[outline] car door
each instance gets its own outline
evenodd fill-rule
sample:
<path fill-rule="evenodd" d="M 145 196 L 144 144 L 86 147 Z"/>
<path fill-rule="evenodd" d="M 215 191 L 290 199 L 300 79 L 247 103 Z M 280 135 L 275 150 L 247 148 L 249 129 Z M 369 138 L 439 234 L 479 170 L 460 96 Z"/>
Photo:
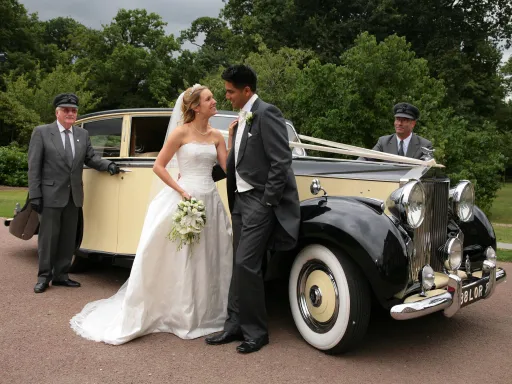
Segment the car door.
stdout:
<path fill-rule="evenodd" d="M 84 193 L 83 213 L 84 217 L 84 230 L 81 248 L 100 252 L 115 253 L 117 249 L 117 240 L 119 207 L 118 203 L 120 175 L 111 176 L 108 172 L 99 172 L 85 166 L 83 175 Z M 107 159 L 118 160 L 121 154 L 121 142 L 123 123 L 123 116 L 104 118 L 83 122 L 82 127 L 88 131 L 91 143 L 97 155 Z"/>

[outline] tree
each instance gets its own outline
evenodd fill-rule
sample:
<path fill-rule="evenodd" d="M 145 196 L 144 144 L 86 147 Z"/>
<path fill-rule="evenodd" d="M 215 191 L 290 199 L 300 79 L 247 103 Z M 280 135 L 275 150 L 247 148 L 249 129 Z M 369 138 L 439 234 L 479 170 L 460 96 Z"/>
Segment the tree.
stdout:
<path fill-rule="evenodd" d="M 153 13 L 148 14 L 145 10 L 127 10 L 121 9 L 111 23 L 98 33 L 91 33 L 83 35 L 81 46 L 85 47 L 87 55 L 81 55 L 76 64 L 79 72 L 87 72 L 89 76 L 88 87 L 102 98 L 99 108 L 106 109 L 133 107 L 153 107 L 159 105 L 167 106 L 170 101 L 176 96 L 179 84 L 174 84 L 171 79 L 172 68 L 175 62 L 173 54 L 179 47 L 173 36 L 167 36 L 163 28 L 166 25 L 157 14 Z"/>
<path fill-rule="evenodd" d="M 17 77 L 12 73 L 7 82 L 7 88 L 5 92 L 0 92 L 0 116 L 3 124 L 12 128 L 11 140 L 15 140 L 22 145 L 28 145 L 33 128 L 42 123 L 49 123 L 55 120 L 55 109 L 52 103 L 55 95 L 65 92 L 75 92 L 80 99 L 79 110 L 81 114 L 92 111 L 100 101 L 91 91 L 86 90 L 87 73 L 78 74 L 68 67 L 58 66 L 55 71 L 47 75 L 40 70 L 36 71 L 36 86 L 31 86 L 31 82 L 26 75 Z"/>

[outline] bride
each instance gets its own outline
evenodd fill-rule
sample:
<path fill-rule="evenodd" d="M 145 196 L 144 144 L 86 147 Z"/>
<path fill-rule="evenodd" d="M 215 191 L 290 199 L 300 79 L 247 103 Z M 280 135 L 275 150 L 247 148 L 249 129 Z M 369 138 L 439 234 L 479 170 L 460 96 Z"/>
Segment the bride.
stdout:
<path fill-rule="evenodd" d="M 232 237 L 231 224 L 212 178 L 212 170 L 216 160 L 225 171 L 226 167 L 227 151 L 223 136 L 208 124 L 209 118 L 217 113 L 216 104 L 210 89 L 197 84 L 179 95 L 168 129 L 166 141 L 154 164 L 154 172 L 166 185 L 150 203 L 129 278 L 114 296 L 89 303 L 70 320 L 71 328 L 79 335 L 87 339 L 117 345 L 147 334 L 159 332 L 172 333 L 183 339 L 197 338 L 222 330 L 226 316 L 227 301 L 232 269 Z M 177 243 L 170 241 L 167 236 L 171 229 L 172 217 L 180 201 L 192 197 L 203 200 L 206 210 L 206 224 L 201 233 L 199 242 L 177 251 Z M 166 167 L 176 153 L 180 175 L 179 181 L 173 180 Z"/>

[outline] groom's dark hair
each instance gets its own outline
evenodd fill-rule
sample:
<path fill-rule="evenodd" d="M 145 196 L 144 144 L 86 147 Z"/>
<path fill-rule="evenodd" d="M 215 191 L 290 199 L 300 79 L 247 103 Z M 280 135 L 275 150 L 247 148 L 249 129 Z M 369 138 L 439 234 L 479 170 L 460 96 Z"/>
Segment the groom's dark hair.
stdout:
<path fill-rule="evenodd" d="M 246 65 L 236 64 L 238 65 L 231 65 L 223 71 L 222 76 L 221 74 L 222 79 L 233 84 L 237 89 L 242 89 L 248 86 L 252 92 L 256 92 L 257 80 L 257 76 L 254 70 L 250 67 Z"/>

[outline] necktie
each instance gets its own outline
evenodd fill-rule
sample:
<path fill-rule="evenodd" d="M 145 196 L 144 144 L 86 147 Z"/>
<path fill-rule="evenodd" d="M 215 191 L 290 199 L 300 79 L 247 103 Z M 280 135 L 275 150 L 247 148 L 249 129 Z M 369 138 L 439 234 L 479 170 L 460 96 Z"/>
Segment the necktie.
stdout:
<path fill-rule="evenodd" d="M 73 156 L 69 134 L 70 133 L 68 129 L 66 129 L 64 130 L 65 134 L 65 156 L 69 166 L 72 167 L 73 160 Z"/>
<path fill-rule="evenodd" d="M 403 144 L 403 140 L 400 140 L 399 148 L 398 153 L 398 155 L 403 156 L 404 156 Z"/>

